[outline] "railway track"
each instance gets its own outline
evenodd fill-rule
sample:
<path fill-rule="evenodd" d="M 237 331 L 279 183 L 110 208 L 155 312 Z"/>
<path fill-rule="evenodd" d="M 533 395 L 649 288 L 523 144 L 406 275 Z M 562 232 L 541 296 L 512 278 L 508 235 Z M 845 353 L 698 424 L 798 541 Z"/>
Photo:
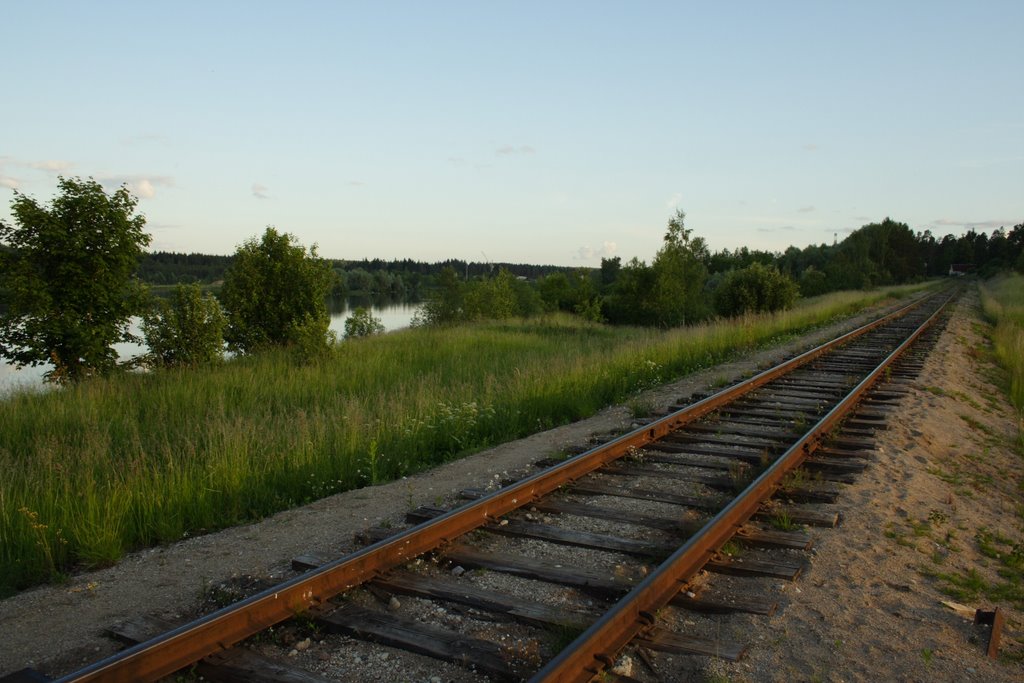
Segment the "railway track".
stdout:
<path fill-rule="evenodd" d="M 696 614 L 742 612 L 769 614 L 775 606 L 763 597 L 709 587 L 706 575 L 796 579 L 810 544 L 801 525 L 835 526 L 839 520 L 826 506 L 863 467 L 872 431 L 884 425 L 885 415 L 920 362 L 911 346 L 933 326 L 951 295 L 945 292 L 908 306 L 733 386 L 672 410 L 635 430 L 561 461 L 546 461 L 539 472 L 494 490 L 466 490 L 467 503 L 454 509 L 423 507 L 409 513 L 410 529 L 368 529 L 364 549 L 336 559 L 302 556 L 293 562 L 299 575 L 192 622 L 177 626 L 145 618 L 115 627 L 111 632 L 134 646 L 59 680 L 64 681 L 151 681 L 194 666 L 205 678 L 229 680 L 321 681 L 327 678 L 292 665 L 288 657 L 269 659 L 239 643 L 296 617 L 316 634 L 337 633 L 460 663 L 490 680 L 589 681 L 599 676 L 632 681 L 631 672 L 616 665 L 621 652 L 631 647 L 650 668 L 649 652 L 740 658 L 745 645 L 709 635 L 699 627 L 681 630 L 664 617 L 671 610 Z M 431 625 L 402 613 L 409 602 L 453 606 L 462 616 Z M 515 635 L 501 643 L 481 636 L 496 621 Z M 0 680 L 48 680 L 26 670 Z"/>

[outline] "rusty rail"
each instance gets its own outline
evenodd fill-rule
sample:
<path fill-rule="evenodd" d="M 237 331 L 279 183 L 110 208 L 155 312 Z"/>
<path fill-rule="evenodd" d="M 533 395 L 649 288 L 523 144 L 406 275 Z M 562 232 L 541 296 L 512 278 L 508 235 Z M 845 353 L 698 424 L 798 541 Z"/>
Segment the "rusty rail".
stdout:
<path fill-rule="evenodd" d="M 624 598 L 535 675 L 530 683 L 562 683 L 590 681 L 614 664 L 614 656 L 632 640 L 653 624 L 656 611 L 666 605 L 760 507 L 774 493 L 787 473 L 801 464 L 839 424 L 885 371 L 937 318 L 952 297 L 948 297 L 939 308 L 804 436 L 784 453 L 740 494 Z"/>
<path fill-rule="evenodd" d="M 286 582 L 98 662 L 58 680 L 62 683 L 93 681 L 152 681 L 191 665 L 293 616 L 315 609 L 329 599 L 558 489 L 618 458 L 648 444 L 763 385 L 906 313 L 921 303 L 915 302 L 687 407 L 478 500 Z M 618 632 L 627 633 L 621 626 L 649 618 L 649 607 L 636 607 L 634 601 L 616 609 L 584 634 L 583 638 L 600 626 L 596 653 L 616 651 L 624 645 L 623 636 L 605 636 L 605 624 L 614 623 Z M 670 561 L 678 556 L 703 558 L 700 562 L 686 561 L 698 569 L 707 559 L 709 545 L 725 543 L 724 531 L 689 541 Z M 593 667 L 594 655 L 577 650 L 554 659 L 541 673 L 548 672 L 554 665 L 559 672 L 566 672 L 571 663 L 582 662 L 580 671 Z M 659 579 L 656 591 L 663 598 L 678 590 L 679 578 Z M 761 477 L 750 486 L 768 493 L 777 485 L 775 478 Z M 546 673 L 539 680 L 588 680 L 580 677 L 553 678 Z M 640 586 L 654 585 L 655 575 Z M 701 550 L 692 550 L 699 541 Z"/>

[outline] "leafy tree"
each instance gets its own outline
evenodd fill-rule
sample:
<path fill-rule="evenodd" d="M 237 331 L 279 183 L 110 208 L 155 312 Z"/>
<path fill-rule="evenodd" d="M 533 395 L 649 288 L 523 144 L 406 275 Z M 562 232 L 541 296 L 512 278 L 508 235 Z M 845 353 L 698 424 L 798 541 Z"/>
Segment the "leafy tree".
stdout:
<path fill-rule="evenodd" d="M 315 245 L 307 251 L 294 236 L 268 227 L 260 240 L 250 239 L 238 248 L 233 264 L 226 274 L 221 299 L 228 312 L 228 323 L 225 337 L 231 350 L 242 353 L 250 353 L 269 346 L 300 345 L 304 351 L 322 350 L 329 345 L 329 314 L 324 301 L 332 285 L 333 273 L 329 264 L 317 256 Z"/>
<path fill-rule="evenodd" d="M 755 262 L 745 268 L 729 271 L 715 293 L 715 303 L 717 311 L 723 316 L 733 316 L 751 312 L 768 312 L 790 308 L 797 297 L 797 285 L 789 276 L 781 274 L 775 266 L 765 266 L 760 263 Z"/>
<path fill-rule="evenodd" d="M 611 292 L 605 301 L 605 312 L 609 321 L 614 324 L 651 325 L 656 324 L 656 315 L 651 297 L 655 284 L 655 274 L 653 269 L 642 261 L 634 257 L 619 270 Z"/>
<path fill-rule="evenodd" d="M 363 307 L 357 307 L 353 312 L 351 316 L 345 320 L 344 327 L 344 336 L 346 339 L 370 336 L 380 334 L 384 332 L 385 328 L 380 319 L 373 316 L 370 310 Z"/>
<path fill-rule="evenodd" d="M 464 286 L 455 270 L 450 266 L 445 266 L 438 277 L 437 288 L 415 317 L 416 324 L 437 325 L 449 325 L 464 320 Z"/>
<path fill-rule="evenodd" d="M 602 257 L 600 269 L 600 282 L 602 290 L 606 290 L 613 285 L 621 268 L 621 258 L 617 256 L 613 257 Z"/>
<path fill-rule="evenodd" d="M 809 266 L 801 275 L 799 285 L 800 294 L 805 297 L 817 296 L 829 292 L 829 285 L 826 274 L 813 266 Z"/>
<path fill-rule="evenodd" d="M 507 269 L 501 268 L 495 277 L 476 280 L 472 282 L 465 293 L 464 299 L 465 315 L 468 320 L 502 320 L 515 316 L 519 312 L 518 299 L 515 289 L 515 278 Z"/>
<path fill-rule="evenodd" d="M 513 284 L 515 294 L 517 303 L 517 309 L 520 316 L 528 317 L 540 313 L 544 310 L 544 304 L 536 288 L 528 282 L 522 280 L 516 279 Z"/>
<path fill-rule="evenodd" d="M 60 194 L 47 208 L 17 191 L 12 202 L 13 225 L 0 222 L 0 240 L 11 248 L 0 254 L 0 288 L 7 290 L 7 310 L 0 317 L 0 354 L 21 366 L 52 362 L 53 368 L 44 377 L 55 382 L 75 381 L 116 368 L 118 356 L 112 345 L 125 341 L 137 341 L 128 328 L 130 317 L 142 308 L 144 290 L 134 276 L 143 249 L 152 239 L 143 232 L 145 217 L 133 214 L 138 201 L 123 185 L 109 196 L 95 180 L 58 178 Z"/>
<path fill-rule="evenodd" d="M 651 306 L 656 324 L 663 327 L 672 327 L 699 320 L 706 315 L 703 291 L 708 272 L 705 263 L 708 258 L 707 246 L 703 238 L 692 236 L 692 230 L 684 228 L 685 212 L 679 209 L 669 221 L 663 244 L 652 263 L 654 278 Z"/>
<path fill-rule="evenodd" d="M 571 305 L 572 296 L 570 283 L 566 275 L 562 272 L 555 272 L 540 278 L 537 282 L 537 289 L 546 311 L 554 311 L 568 309 Z"/>
<path fill-rule="evenodd" d="M 223 355 L 225 316 L 218 301 L 209 293 L 204 294 L 198 285 L 177 285 L 171 297 L 155 299 L 151 309 L 143 317 L 142 328 L 149 350 L 147 361 L 153 365 L 163 367 L 192 366 L 219 361 Z"/>

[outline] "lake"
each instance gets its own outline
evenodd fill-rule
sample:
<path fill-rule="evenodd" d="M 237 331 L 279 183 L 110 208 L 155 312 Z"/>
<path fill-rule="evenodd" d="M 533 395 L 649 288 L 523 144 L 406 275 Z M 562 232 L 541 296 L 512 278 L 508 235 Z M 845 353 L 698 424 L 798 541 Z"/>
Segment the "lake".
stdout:
<path fill-rule="evenodd" d="M 327 303 L 330 316 L 330 329 L 336 332 L 339 339 L 343 338 L 345 321 L 356 307 L 362 306 L 370 309 L 373 316 L 380 320 L 388 332 L 408 327 L 413 316 L 420 307 L 421 303 L 399 302 L 390 302 L 386 300 L 376 300 L 351 298 L 347 300 L 332 300 Z M 19 370 L 9 363 L 0 364 L 0 397 L 15 388 L 30 387 L 44 387 L 43 375 L 51 366 L 24 367 Z M 131 343 L 113 345 L 123 361 L 145 352 L 145 345 Z M 141 335 L 138 319 L 133 319 L 131 327 L 133 333 Z"/>

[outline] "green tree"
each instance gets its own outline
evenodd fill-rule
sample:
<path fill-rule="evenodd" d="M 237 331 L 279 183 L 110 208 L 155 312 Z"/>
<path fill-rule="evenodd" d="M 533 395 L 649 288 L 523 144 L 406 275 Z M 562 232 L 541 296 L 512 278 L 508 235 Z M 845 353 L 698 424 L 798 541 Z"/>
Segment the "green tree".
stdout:
<path fill-rule="evenodd" d="M 150 364 L 161 367 L 194 366 L 221 360 L 223 355 L 225 317 L 218 301 L 209 293 L 204 294 L 198 285 L 177 285 L 170 298 L 156 298 L 151 308 L 143 317 L 142 328 L 149 351 L 146 359 Z"/>
<path fill-rule="evenodd" d="M 495 277 L 476 280 L 470 283 L 465 293 L 464 304 L 466 318 L 470 320 L 502 320 L 517 315 L 519 311 L 518 300 L 515 288 L 515 278 L 508 270 L 501 268 Z"/>
<path fill-rule="evenodd" d="M 805 297 L 817 296 L 825 293 L 829 291 L 829 284 L 826 274 L 813 266 L 809 266 L 801 275 L 799 285 L 800 294 Z"/>
<path fill-rule="evenodd" d="M 775 266 L 767 266 L 755 262 L 745 268 L 729 271 L 715 292 L 715 307 L 721 315 L 732 316 L 750 312 L 769 312 L 789 308 L 795 300 L 798 292 L 797 284 L 787 275 L 781 274 Z"/>
<path fill-rule="evenodd" d="M 231 350 L 241 353 L 250 353 L 269 346 L 300 345 L 304 351 L 323 350 L 330 344 L 329 317 L 325 300 L 332 283 L 333 274 L 329 263 L 317 256 L 315 245 L 307 251 L 294 236 L 268 227 L 261 239 L 250 239 L 238 248 L 233 264 L 226 274 L 221 299 L 228 312 L 228 323 L 225 337 Z"/>
<path fill-rule="evenodd" d="M 464 285 L 460 280 L 457 272 L 450 266 L 445 266 L 437 277 L 437 287 L 414 318 L 415 324 L 436 325 L 449 325 L 465 320 L 464 307 Z"/>
<path fill-rule="evenodd" d="M 344 327 L 344 336 L 346 339 L 370 336 L 380 334 L 384 332 L 385 328 L 380 319 L 373 316 L 369 309 L 362 307 L 357 307 L 353 312 L 351 316 L 345 320 Z"/>
<path fill-rule="evenodd" d="M 540 297 L 543 302 L 546 311 L 567 310 L 571 308 L 572 290 L 567 276 L 562 272 L 555 272 L 540 278 L 537 282 L 537 289 Z"/>
<path fill-rule="evenodd" d="M 655 286 L 655 274 L 653 269 L 642 261 L 634 257 L 619 270 L 611 292 L 606 299 L 604 309 L 608 319 L 612 324 L 653 325 L 657 323 L 651 295 Z"/>
<path fill-rule="evenodd" d="M 16 191 L 11 205 L 14 224 L 0 223 L 0 241 L 11 249 L 0 252 L 0 289 L 7 290 L 7 309 L 0 317 L 0 354 L 21 366 L 51 362 L 54 366 L 44 377 L 55 382 L 76 381 L 95 374 L 108 372 L 118 365 L 114 343 L 137 340 L 129 331 L 129 320 L 143 305 L 145 291 L 134 275 L 144 248 L 152 239 L 144 232 L 145 218 L 134 213 L 137 201 L 123 185 L 109 196 L 95 180 L 58 178 L 60 195 L 47 207 Z"/>
<path fill-rule="evenodd" d="M 600 281 L 601 289 L 605 291 L 609 290 L 614 283 L 621 268 L 621 258 L 617 256 L 613 257 L 602 257 L 600 269 Z"/>
<path fill-rule="evenodd" d="M 684 228 L 685 213 L 678 209 L 676 214 L 669 220 L 663 246 L 656 255 L 651 267 L 654 275 L 654 287 L 651 299 L 651 308 L 654 314 L 654 322 L 663 327 L 672 327 L 696 321 L 706 316 L 706 305 L 702 295 L 708 272 L 705 262 L 708 258 L 708 249 L 703 238 L 692 236 L 692 230 Z"/>

